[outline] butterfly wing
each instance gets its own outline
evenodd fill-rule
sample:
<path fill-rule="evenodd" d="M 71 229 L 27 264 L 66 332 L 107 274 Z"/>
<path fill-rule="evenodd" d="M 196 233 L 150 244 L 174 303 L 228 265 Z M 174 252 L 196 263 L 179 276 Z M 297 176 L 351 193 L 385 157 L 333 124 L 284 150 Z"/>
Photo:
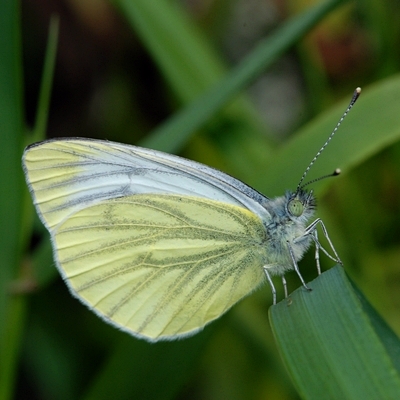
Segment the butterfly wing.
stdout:
<path fill-rule="evenodd" d="M 266 263 L 266 234 L 260 214 L 267 215 L 261 203 L 267 199 L 246 185 L 219 171 L 175 156 L 149 150 L 107 142 L 81 139 L 48 141 L 29 147 L 23 157 L 25 174 L 39 214 L 51 234 L 56 263 L 72 293 L 106 321 L 134 335 L 151 341 L 173 339 L 194 333 L 226 311 L 241 298 L 256 288 L 264 279 L 262 266 Z"/>
<path fill-rule="evenodd" d="M 269 199 L 235 178 L 207 166 L 175 156 L 152 150 L 110 142 L 87 139 L 59 139 L 42 142 L 28 147 L 23 156 L 23 165 L 27 181 L 29 187 L 40 217 L 47 228 L 52 229 L 75 212 L 99 201 L 142 193 L 191 195 L 206 198 L 244 207 L 267 219 L 269 215 L 262 204 Z"/>
<path fill-rule="evenodd" d="M 72 292 L 98 314 L 112 324 L 135 335 L 149 340 L 172 339 L 193 334 L 226 311 L 239 300 L 257 287 L 264 279 L 262 264 L 265 258 L 265 231 L 259 218 L 244 208 L 196 197 L 187 196 L 139 194 L 105 201 L 78 211 L 60 225 L 53 237 L 58 264 Z"/>

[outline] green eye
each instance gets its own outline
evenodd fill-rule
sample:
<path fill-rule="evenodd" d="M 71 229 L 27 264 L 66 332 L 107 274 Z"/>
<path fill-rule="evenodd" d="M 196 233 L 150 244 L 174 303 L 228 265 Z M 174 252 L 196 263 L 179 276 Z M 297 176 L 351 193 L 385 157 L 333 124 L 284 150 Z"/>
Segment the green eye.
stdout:
<path fill-rule="evenodd" d="M 288 210 L 290 214 L 297 217 L 301 216 L 304 210 L 303 204 L 298 200 L 296 199 L 289 201 L 288 206 Z"/>

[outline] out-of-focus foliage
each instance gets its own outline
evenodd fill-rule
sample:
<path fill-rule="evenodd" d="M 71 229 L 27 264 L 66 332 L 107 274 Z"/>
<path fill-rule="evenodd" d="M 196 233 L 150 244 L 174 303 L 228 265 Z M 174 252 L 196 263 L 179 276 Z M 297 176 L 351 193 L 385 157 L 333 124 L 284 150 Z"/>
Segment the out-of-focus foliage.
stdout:
<path fill-rule="evenodd" d="M 341 167 L 344 175 L 313 185 L 318 199 L 318 216 L 322 218 L 350 276 L 395 332 L 400 334 L 400 112 L 399 78 L 400 64 L 400 6 L 397 0 L 360 2 L 332 0 L 324 9 L 322 1 L 235 0 L 193 1 L 162 0 L 24 1 L 0 1 L 0 142 L 2 181 L 1 200 L 0 335 L 0 399 L 104 399 L 298 399 L 278 353 L 267 317 L 271 299 L 268 286 L 236 305 L 228 314 L 192 338 L 172 343 L 148 344 L 109 327 L 69 295 L 53 264 L 49 240 L 34 212 L 23 181 L 20 160 L 24 144 L 45 137 L 84 136 L 135 144 L 152 144 L 219 168 L 245 181 L 269 196 L 281 195 L 284 189 L 294 189 L 303 171 L 337 122 L 356 85 L 364 88 L 361 97 L 329 147 L 310 173 L 310 179 L 329 173 L 333 167 Z M 60 27 L 50 109 L 46 105 L 53 50 L 48 51 L 48 72 L 42 78 L 50 17 L 58 13 Z M 316 276 L 312 251 L 300 265 L 307 281 Z M 295 273 L 287 276 L 290 292 L 300 285 Z M 333 263 L 322 256 L 322 267 L 328 269 Z M 186 132 L 182 137 L 169 136 L 177 132 Z M 42 99 L 38 106 L 40 86 Z"/>

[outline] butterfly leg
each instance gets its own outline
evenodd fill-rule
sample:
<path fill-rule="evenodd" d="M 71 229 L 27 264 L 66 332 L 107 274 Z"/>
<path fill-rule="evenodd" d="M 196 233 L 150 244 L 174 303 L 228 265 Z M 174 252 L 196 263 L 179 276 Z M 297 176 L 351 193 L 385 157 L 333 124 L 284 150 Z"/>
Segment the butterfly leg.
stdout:
<path fill-rule="evenodd" d="M 315 258 L 317 269 L 318 275 L 322 274 L 321 273 L 320 261 L 319 252 L 321 246 L 318 240 L 318 233 L 316 229 L 315 228 L 312 234 L 315 244 Z"/>
<path fill-rule="evenodd" d="M 266 276 L 271 288 L 273 297 L 273 305 L 277 304 L 276 303 L 276 290 L 271 277 L 267 269 L 267 266 L 264 266 L 263 268 Z"/>
<path fill-rule="evenodd" d="M 282 279 L 283 286 L 285 295 L 285 298 L 288 298 L 287 283 L 285 278 L 282 274 L 281 280 Z"/>
<path fill-rule="evenodd" d="M 338 263 L 343 264 L 338 255 L 329 236 L 326 228 L 322 220 L 318 218 L 311 224 L 306 228 L 304 235 L 311 235 L 312 238 L 316 245 L 316 250 L 322 250 L 329 258 Z M 333 252 L 335 257 L 332 257 L 321 245 L 318 240 L 318 237 L 316 229 L 318 225 L 320 225 L 324 235 L 330 247 Z M 317 267 L 318 269 L 319 260 L 317 263 Z M 318 256 L 318 261 L 319 259 L 319 254 Z M 317 261 L 317 256 L 316 259 Z M 320 269 L 319 272 L 320 274 Z"/>
<path fill-rule="evenodd" d="M 293 250 L 289 243 L 287 243 L 288 248 L 292 261 L 294 268 L 297 274 L 298 275 L 303 286 L 305 288 L 309 291 L 313 290 L 307 286 L 301 274 L 296 260 L 294 255 Z"/>
<path fill-rule="evenodd" d="M 329 244 L 334 254 L 336 259 L 335 261 L 341 264 L 343 264 L 338 255 L 330 239 L 326 228 L 322 220 L 319 220 L 319 223 L 322 229 L 323 233 Z"/>

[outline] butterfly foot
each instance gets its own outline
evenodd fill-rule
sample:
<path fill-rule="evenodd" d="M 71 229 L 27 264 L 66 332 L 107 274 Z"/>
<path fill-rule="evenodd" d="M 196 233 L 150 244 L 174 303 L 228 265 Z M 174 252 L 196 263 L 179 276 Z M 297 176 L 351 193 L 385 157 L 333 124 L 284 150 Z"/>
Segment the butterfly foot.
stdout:
<path fill-rule="evenodd" d="M 304 282 L 303 287 L 309 292 L 313 291 L 312 290 L 312 288 L 308 287 Z"/>

